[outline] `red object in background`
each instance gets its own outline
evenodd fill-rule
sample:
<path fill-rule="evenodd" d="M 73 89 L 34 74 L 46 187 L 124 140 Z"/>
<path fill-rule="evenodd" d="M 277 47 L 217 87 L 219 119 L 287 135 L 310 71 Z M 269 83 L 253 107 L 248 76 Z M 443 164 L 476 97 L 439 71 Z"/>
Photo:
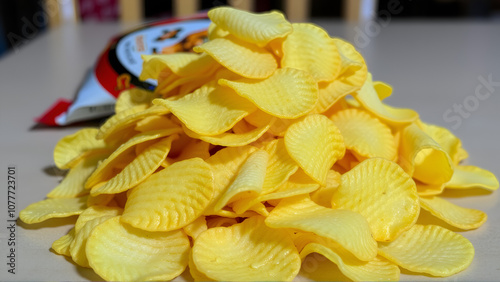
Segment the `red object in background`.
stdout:
<path fill-rule="evenodd" d="M 109 21 L 118 19 L 119 15 L 119 5 L 118 0 L 78 0 L 79 6 L 80 16 L 83 21 L 90 20 L 105 21 Z"/>

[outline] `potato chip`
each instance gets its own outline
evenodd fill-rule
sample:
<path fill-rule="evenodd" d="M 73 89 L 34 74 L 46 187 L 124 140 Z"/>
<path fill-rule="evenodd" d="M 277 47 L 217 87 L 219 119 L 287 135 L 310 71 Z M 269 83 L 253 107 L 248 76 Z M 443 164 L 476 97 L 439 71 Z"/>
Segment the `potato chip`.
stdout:
<path fill-rule="evenodd" d="M 148 106 L 151 102 L 157 96 L 151 91 L 145 90 L 141 88 L 136 87 L 134 88 L 127 89 L 121 92 L 116 101 L 115 108 L 116 113 L 138 106 L 142 106 L 144 107 Z"/>
<path fill-rule="evenodd" d="M 193 261 L 192 254 L 192 252 L 190 252 L 189 255 L 189 259 L 188 266 L 191 276 L 194 280 L 195 281 L 216 281 L 212 279 L 211 279 L 205 275 L 205 274 L 198 270 L 196 266 Z"/>
<path fill-rule="evenodd" d="M 410 271 L 421 273 L 427 273 L 434 276 L 447 277 L 463 270 L 469 266 L 474 256 L 474 249 L 471 243 L 464 237 L 442 227 L 435 225 L 420 225 L 416 224 L 409 230 L 402 234 L 392 242 L 379 243 L 379 254 L 389 260 Z"/>
<path fill-rule="evenodd" d="M 200 234 L 208 228 L 207 226 L 207 222 L 205 216 L 201 216 L 199 217 L 189 224 L 183 227 L 184 232 L 190 237 L 194 239 L 196 239 L 198 236 Z"/>
<path fill-rule="evenodd" d="M 347 173 L 343 174 L 341 178 L 341 184 L 334 193 L 332 199 L 332 206 L 335 208 L 346 209 L 358 212 L 364 216 L 367 220 L 374 238 L 378 241 L 392 241 L 403 232 L 409 229 L 416 222 L 420 210 L 419 199 L 414 181 L 395 162 L 380 158 L 372 158 L 362 162 Z"/>
<path fill-rule="evenodd" d="M 271 76 L 278 66 L 277 62 L 273 55 L 267 50 L 265 48 L 259 47 L 231 36 L 223 38 L 218 38 L 207 42 L 201 45 L 194 47 L 193 50 L 197 52 L 203 52 L 211 57 L 220 64 L 233 72 L 246 78 L 263 79 Z"/>
<path fill-rule="evenodd" d="M 143 132 L 161 130 L 165 129 L 169 129 L 179 127 L 179 125 L 173 122 L 169 117 L 165 116 L 155 115 L 157 116 L 150 116 L 143 119 L 137 122 L 135 127 L 134 128 L 136 131 Z"/>
<path fill-rule="evenodd" d="M 71 169 L 58 186 L 57 186 L 51 191 L 47 195 L 48 198 L 72 198 L 77 197 L 88 194 L 89 192 L 85 187 L 85 183 L 87 179 L 93 172 L 96 169 L 98 162 L 105 158 L 108 154 L 94 154 L 88 157 L 81 160 Z"/>
<path fill-rule="evenodd" d="M 209 72 L 218 66 L 216 62 L 209 56 L 205 54 L 199 54 L 188 52 L 176 52 L 178 53 L 165 54 L 143 55 L 141 56 L 143 60 L 143 66 L 142 71 L 139 77 L 140 80 L 154 79 L 155 80 L 161 75 L 160 73 L 166 69 L 179 76 L 185 77 L 188 76 L 195 76 Z"/>
<path fill-rule="evenodd" d="M 97 206 L 90 206 L 83 211 L 78 217 L 77 221 L 75 223 L 75 232 L 79 232 L 84 226 L 87 222 L 97 218 L 106 216 L 111 217 L 117 216 L 122 214 L 123 209 L 116 207 L 112 207 L 96 205 Z"/>
<path fill-rule="evenodd" d="M 341 58 L 336 46 L 335 41 L 328 35 L 326 31 L 319 27 L 308 23 L 292 23 L 293 31 L 284 40 L 282 45 L 283 53 L 281 60 L 281 68 L 292 68 L 304 70 L 310 73 L 317 82 L 324 81 L 333 81 L 337 76 L 340 70 L 341 62 Z"/>
<path fill-rule="evenodd" d="M 453 164 L 449 156 L 441 146 L 415 124 L 411 124 L 404 129 L 401 138 L 399 163 L 402 168 L 414 178 L 419 180 L 424 183 L 429 184 L 442 184 L 448 182 L 451 178 L 453 174 Z"/>
<path fill-rule="evenodd" d="M 223 29 L 213 22 L 212 21 L 209 25 L 207 32 L 207 36 L 210 41 L 217 38 L 222 38 L 228 36 L 230 33 L 227 31 Z"/>
<path fill-rule="evenodd" d="M 126 166 L 135 156 L 135 152 L 131 150 L 135 146 L 141 143 L 157 139 L 174 134 L 180 131 L 182 128 L 174 128 L 170 129 L 154 131 L 149 131 L 144 133 L 138 134 L 121 145 L 105 160 L 101 163 L 97 167 L 87 180 L 85 184 L 86 188 L 91 188 L 101 182 L 109 180 L 112 176 L 113 168 L 120 164 Z"/>
<path fill-rule="evenodd" d="M 189 159 L 194 158 L 200 158 L 204 160 L 208 159 L 210 156 L 209 150 L 210 148 L 210 143 L 205 142 L 200 140 L 192 139 L 191 139 L 188 144 L 184 147 L 180 154 L 175 158 L 175 161 L 180 161 Z"/>
<path fill-rule="evenodd" d="M 329 170 L 327 174 L 327 179 L 325 185 L 320 187 L 311 194 L 311 198 L 315 203 L 325 207 L 331 208 L 331 201 L 333 194 L 340 184 L 341 174 L 334 170 Z"/>
<path fill-rule="evenodd" d="M 146 117 L 156 115 L 161 115 L 166 114 L 170 111 L 164 107 L 160 106 L 152 106 L 146 109 L 140 105 L 135 107 L 122 111 L 114 115 L 105 122 L 100 128 L 98 133 L 96 137 L 98 139 L 109 139 L 111 136 L 119 134 L 119 132 L 126 130 L 129 127 L 134 125 L 134 123 Z"/>
<path fill-rule="evenodd" d="M 445 188 L 445 184 L 426 184 L 414 179 L 417 189 L 419 196 L 429 196 L 441 194 L 444 190 Z"/>
<path fill-rule="evenodd" d="M 120 172 L 114 176 L 114 177 L 107 181 L 105 185 L 91 188 L 91 195 L 95 196 L 101 194 L 116 194 L 127 190 L 135 186 L 143 181 L 156 171 L 168 154 L 173 140 L 177 138 L 176 134 L 171 136 L 164 138 L 148 147 L 142 152 L 129 164 Z"/>
<path fill-rule="evenodd" d="M 254 105 L 236 94 L 233 90 L 220 86 L 213 88 L 202 88 L 177 100 L 159 99 L 155 99 L 153 103 L 164 105 L 189 129 L 201 135 L 217 135 L 223 133 L 228 130 L 244 117 L 256 109 Z"/>
<path fill-rule="evenodd" d="M 208 12 L 208 17 L 220 28 L 241 39 L 259 46 L 264 46 L 273 39 L 284 37 L 292 32 L 292 26 L 284 17 L 282 13 L 275 11 L 257 14 L 247 12 L 228 7 L 219 7 Z"/>
<path fill-rule="evenodd" d="M 73 241 L 71 242 L 69 250 L 72 258 L 75 263 L 83 267 L 89 267 L 89 265 L 86 253 L 86 248 L 87 240 L 94 228 L 105 221 L 113 217 L 113 215 L 108 215 L 95 218 L 86 222 L 82 228 L 79 231 L 75 232 L 75 236 Z"/>
<path fill-rule="evenodd" d="M 242 165 L 235 179 L 214 206 L 214 210 L 220 210 L 229 203 L 238 200 L 246 198 L 254 198 L 258 196 L 262 190 L 262 188 L 266 171 L 269 155 L 265 150 L 257 150 L 248 156 L 248 157 Z"/>
<path fill-rule="evenodd" d="M 364 59 L 360 53 L 356 49 L 352 44 L 339 38 L 333 38 L 334 41 L 337 47 L 337 49 L 341 57 L 341 62 L 340 71 L 337 77 L 337 80 L 340 80 L 341 84 L 342 92 L 351 93 L 361 88 L 365 81 L 368 73 L 366 64 Z"/>
<path fill-rule="evenodd" d="M 175 163 L 160 171 L 152 175 L 132 190 L 128 198 L 121 220 L 137 228 L 150 231 L 169 231 L 184 227 L 200 216 L 204 211 L 212 198 L 214 190 L 213 177 L 210 166 L 205 162 L 197 157 L 193 159 L 187 160 Z"/>
<path fill-rule="evenodd" d="M 303 119 L 291 125 L 285 134 L 284 139 L 286 148 L 289 154 L 306 173 L 320 184 L 325 184 L 328 171 L 338 159 L 342 158 L 345 152 L 345 147 L 342 135 L 334 123 L 325 116 L 316 114 L 307 116 Z"/>
<path fill-rule="evenodd" d="M 434 196 L 429 197 L 420 197 L 420 201 L 422 208 L 428 211 L 433 215 L 451 225 L 465 230 L 474 229 L 480 227 L 487 219 L 487 215 L 483 211 L 467 208 L 461 207 L 450 202 L 442 198 Z"/>
<path fill-rule="evenodd" d="M 97 206 L 107 206 L 105 205 L 113 206 L 113 204 L 117 202 L 114 201 L 114 194 L 99 194 L 101 195 L 91 196 L 93 195 L 88 195 L 87 204 L 88 207 Z M 97 185 L 96 186 L 105 184 L 105 182 L 104 182 Z"/>
<path fill-rule="evenodd" d="M 365 109 L 377 117 L 385 122 L 390 126 L 399 127 L 408 125 L 419 118 L 418 113 L 410 109 L 404 109 L 396 108 L 386 105 L 382 102 L 378 96 L 374 87 L 373 86 L 372 76 L 369 72 L 367 78 L 361 89 L 353 94 L 353 96 L 358 102 L 362 104 Z"/>
<path fill-rule="evenodd" d="M 292 228 L 314 233 L 322 237 L 330 239 L 336 242 L 346 250 L 361 260 L 366 261 L 372 260 L 376 256 L 377 250 L 377 245 L 370 232 L 370 228 L 365 218 L 358 213 L 347 210 L 326 208 L 316 204 L 307 196 L 297 196 L 284 199 L 271 211 L 265 221 L 267 225 L 273 228 Z"/>
<path fill-rule="evenodd" d="M 297 171 L 298 166 L 293 159 L 289 156 L 285 146 L 284 139 L 280 138 L 270 142 L 266 145 L 265 149 L 269 154 L 270 158 L 268 164 L 262 190 L 262 194 L 267 194 L 273 192 L 279 188 L 282 184 L 286 182 L 289 177 Z"/>
<path fill-rule="evenodd" d="M 310 111 L 315 105 L 318 98 L 318 90 L 317 85 L 311 75 L 305 71 L 291 68 L 277 69 L 270 77 L 264 80 L 259 80 L 243 79 L 236 81 L 231 81 L 224 79 L 219 80 L 219 84 L 227 86 L 233 89 L 239 95 L 249 100 L 257 106 L 260 110 L 277 117 L 291 119 L 300 117 Z"/>
<path fill-rule="evenodd" d="M 70 245 L 73 240 L 74 240 L 75 234 L 75 228 L 71 228 L 69 232 L 53 242 L 52 246 L 51 246 L 54 251 L 59 254 L 62 255 L 70 257 L 71 256 L 70 251 Z"/>
<path fill-rule="evenodd" d="M 467 165 L 458 165 L 454 167 L 453 175 L 450 180 L 450 181 L 445 184 L 446 188 L 455 189 L 461 189 L 472 188 L 476 187 L 485 189 L 490 190 L 497 190 L 499 186 L 499 182 L 493 173 L 484 169 L 475 166 Z"/>
<path fill-rule="evenodd" d="M 468 157 L 466 151 L 462 148 L 462 144 L 459 138 L 458 138 L 447 129 L 436 125 L 428 124 L 420 121 L 418 124 L 426 134 L 430 136 L 433 140 L 437 142 L 450 157 L 453 163 L 457 165 L 463 160 Z"/>
<path fill-rule="evenodd" d="M 385 158 L 389 160 L 395 161 L 397 157 L 397 147 L 390 128 L 365 112 L 355 109 L 347 109 L 339 112 L 330 118 L 339 129 L 343 137 L 346 148 L 351 150 L 364 157 L 369 158 L 378 157 Z"/>
<path fill-rule="evenodd" d="M 270 127 L 273 123 L 274 119 L 268 123 L 260 127 L 254 128 L 247 132 L 243 133 L 232 133 L 228 132 L 222 133 L 218 135 L 210 136 L 201 135 L 188 129 L 189 128 L 184 128 L 184 132 L 190 137 L 202 140 L 210 144 L 224 146 L 228 146 L 232 147 L 241 146 L 247 145 L 255 141 L 261 137 Z"/>
<path fill-rule="evenodd" d="M 388 261 L 382 257 L 378 256 L 367 262 L 358 260 L 350 254 L 339 248 L 333 248 L 331 245 L 327 246 L 317 243 L 308 243 L 300 253 L 301 258 L 305 258 L 308 254 L 317 253 L 324 255 L 326 258 L 335 263 L 343 274 L 354 281 L 399 281 L 400 271 L 398 266 Z"/>
<path fill-rule="evenodd" d="M 286 231 L 267 227 L 262 216 L 255 216 L 246 219 L 241 223 L 226 227 L 211 228 L 200 234 L 193 244 L 192 257 L 197 269 L 208 277 L 215 280 L 237 281 L 268 280 L 273 281 L 292 280 L 300 270 L 300 260 L 299 255 L 291 239 Z"/>
<path fill-rule="evenodd" d="M 72 167 L 76 165 L 80 160 L 83 156 L 84 153 L 93 150 L 105 149 L 107 146 L 104 141 L 95 139 L 97 134 L 98 134 L 98 130 L 94 128 L 86 128 L 80 130 L 73 134 L 66 136 L 59 140 L 54 149 L 53 155 L 55 164 L 58 168 L 63 169 L 67 169 Z"/>
<path fill-rule="evenodd" d="M 22 221 L 28 224 L 38 223 L 52 218 L 62 218 L 80 214 L 85 210 L 87 201 L 87 195 L 82 197 L 74 198 L 64 198 L 46 199 L 29 205 L 19 213 L 19 216 Z"/>
<path fill-rule="evenodd" d="M 89 264 L 99 276 L 109 281 L 135 281 L 158 280 L 170 280 L 181 274 L 184 270 L 188 263 L 188 256 L 190 248 L 189 238 L 180 230 L 168 232 L 149 232 L 134 228 L 126 224 L 120 223 L 120 217 L 114 217 L 95 227 L 87 241 L 86 251 Z"/>
<path fill-rule="evenodd" d="M 256 127 L 260 127 L 270 122 L 270 120 L 274 119 L 274 121 L 271 125 L 268 131 L 271 134 L 276 136 L 283 137 L 285 133 L 287 128 L 292 124 L 298 120 L 296 119 L 280 119 L 273 116 L 260 110 L 257 110 L 245 117 L 244 120 Z"/>

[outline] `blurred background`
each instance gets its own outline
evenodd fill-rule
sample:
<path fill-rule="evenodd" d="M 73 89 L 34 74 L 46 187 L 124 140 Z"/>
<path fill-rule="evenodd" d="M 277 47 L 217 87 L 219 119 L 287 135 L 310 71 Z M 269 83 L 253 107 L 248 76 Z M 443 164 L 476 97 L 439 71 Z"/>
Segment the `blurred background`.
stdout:
<path fill-rule="evenodd" d="M 421 0 L 417 1 L 405 0 L 254 0 L 27 0 L 5 1 L 1 0 L 0 5 L 0 57 L 8 52 L 29 42 L 49 28 L 70 22 L 103 21 L 134 21 L 139 22 L 174 16 L 181 16 L 223 5 L 231 5 L 244 9 L 259 12 L 275 9 L 284 11 L 291 21 L 309 21 L 316 18 L 324 20 L 344 21 L 383 20 L 385 16 L 401 20 L 409 19 L 424 20 L 457 19 L 487 21 L 500 21 L 500 0 Z"/>

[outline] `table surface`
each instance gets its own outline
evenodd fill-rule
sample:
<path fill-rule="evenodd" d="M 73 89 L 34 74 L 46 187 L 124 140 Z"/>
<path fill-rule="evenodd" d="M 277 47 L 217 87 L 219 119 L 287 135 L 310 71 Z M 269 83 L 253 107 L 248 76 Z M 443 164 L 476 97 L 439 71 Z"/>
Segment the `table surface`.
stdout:
<path fill-rule="evenodd" d="M 13 164 L 17 169 L 16 213 L 32 202 L 40 200 L 63 178 L 53 166 L 52 151 L 59 138 L 79 130 L 81 126 L 50 128 L 35 126 L 34 118 L 40 115 L 59 97 L 72 99 L 85 74 L 111 37 L 131 27 L 116 23 L 86 24 L 64 26 L 45 32 L 18 50 L 0 59 L 0 191 L 0 280 L 72 281 L 101 280 L 92 271 L 78 267 L 64 258 L 49 251 L 52 242 L 67 232 L 71 226 L 71 222 L 53 219 L 47 224 L 24 225 L 19 221 L 16 231 L 16 275 L 8 274 L 6 263 L 7 247 L 7 167 Z M 468 163 L 485 168 L 500 176 L 500 167 L 494 162 L 498 159 L 500 134 L 500 96 L 500 22 L 465 22 L 461 21 L 403 22 L 395 20 L 381 24 L 369 22 L 354 26 L 332 21 L 312 20 L 332 34 L 353 41 L 363 55 L 375 80 L 382 80 L 394 86 L 393 95 L 386 100 L 391 105 L 416 109 L 424 121 L 452 128 L 470 154 Z M 469 239 L 476 248 L 475 259 L 467 270 L 446 279 L 459 281 L 498 280 L 500 276 L 500 216 L 499 193 L 470 190 L 470 197 L 464 198 L 452 193 L 447 194 L 453 202 L 466 207 L 480 209 L 488 213 L 488 221 L 479 229 L 460 233 Z M 402 280 L 441 280 L 422 275 L 407 276 L 403 270 Z M 476 99 L 476 89 L 482 87 L 481 94 L 492 93 L 485 100 Z M 465 103 L 463 118 L 453 109 Z M 479 86 L 489 79 L 490 85 Z M 297 280 L 305 280 L 312 277 L 301 277 Z"/>

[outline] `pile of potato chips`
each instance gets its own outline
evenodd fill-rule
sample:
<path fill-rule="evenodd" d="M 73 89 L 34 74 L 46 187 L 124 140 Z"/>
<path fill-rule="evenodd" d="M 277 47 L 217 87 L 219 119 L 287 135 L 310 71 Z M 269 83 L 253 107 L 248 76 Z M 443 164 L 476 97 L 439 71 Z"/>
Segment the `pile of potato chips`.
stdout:
<path fill-rule="evenodd" d="M 293 280 L 299 273 L 302 263 L 309 254 L 317 253 L 339 266 L 328 271 L 339 272 L 353 280 L 399 280 L 400 268 L 434 276 L 450 276 L 468 267 L 474 257 L 474 248 L 466 238 L 440 226 L 417 224 L 421 208 L 454 227 L 465 230 L 479 228 L 488 218 L 484 212 L 458 206 L 439 196 L 445 189 L 483 188 L 494 191 L 500 185 L 493 174 L 480 168 L 460 164 L 468 156 L 459 139 L 446 129 L 422 122 L 415 110 L 390 107 L 382 101 L 392 93 L 391 86 L 373 80 L 362 57 L 351 44 L 330 36 L 318 26 L 305 23 L 291 24 L 278 12 L 254 14 L 222 6 L 207 13 L 212 21 L 208 41 L 194 48 L 195 52 L 145 56 L 141 79 L 157 79 L 158 86 L 154 93 L 136 89 L 123 92 L 117 101 L 115 114 L 98 129 L 88 127 L 60 140 L 54 151 L 55 165 L 70 170 L 62 182 L 47 195 L 48 199 L 32 204 L 20 213 L 20 219 L 27 223 L 36 223 L 51 218 L 78 215 L 74 228 L 51 245 L 55 252 L 70 257 L 79 265 L 91 268 L 104 279 L 117 281 L 174 279 L 188 268 L 194 280 Z"/>

